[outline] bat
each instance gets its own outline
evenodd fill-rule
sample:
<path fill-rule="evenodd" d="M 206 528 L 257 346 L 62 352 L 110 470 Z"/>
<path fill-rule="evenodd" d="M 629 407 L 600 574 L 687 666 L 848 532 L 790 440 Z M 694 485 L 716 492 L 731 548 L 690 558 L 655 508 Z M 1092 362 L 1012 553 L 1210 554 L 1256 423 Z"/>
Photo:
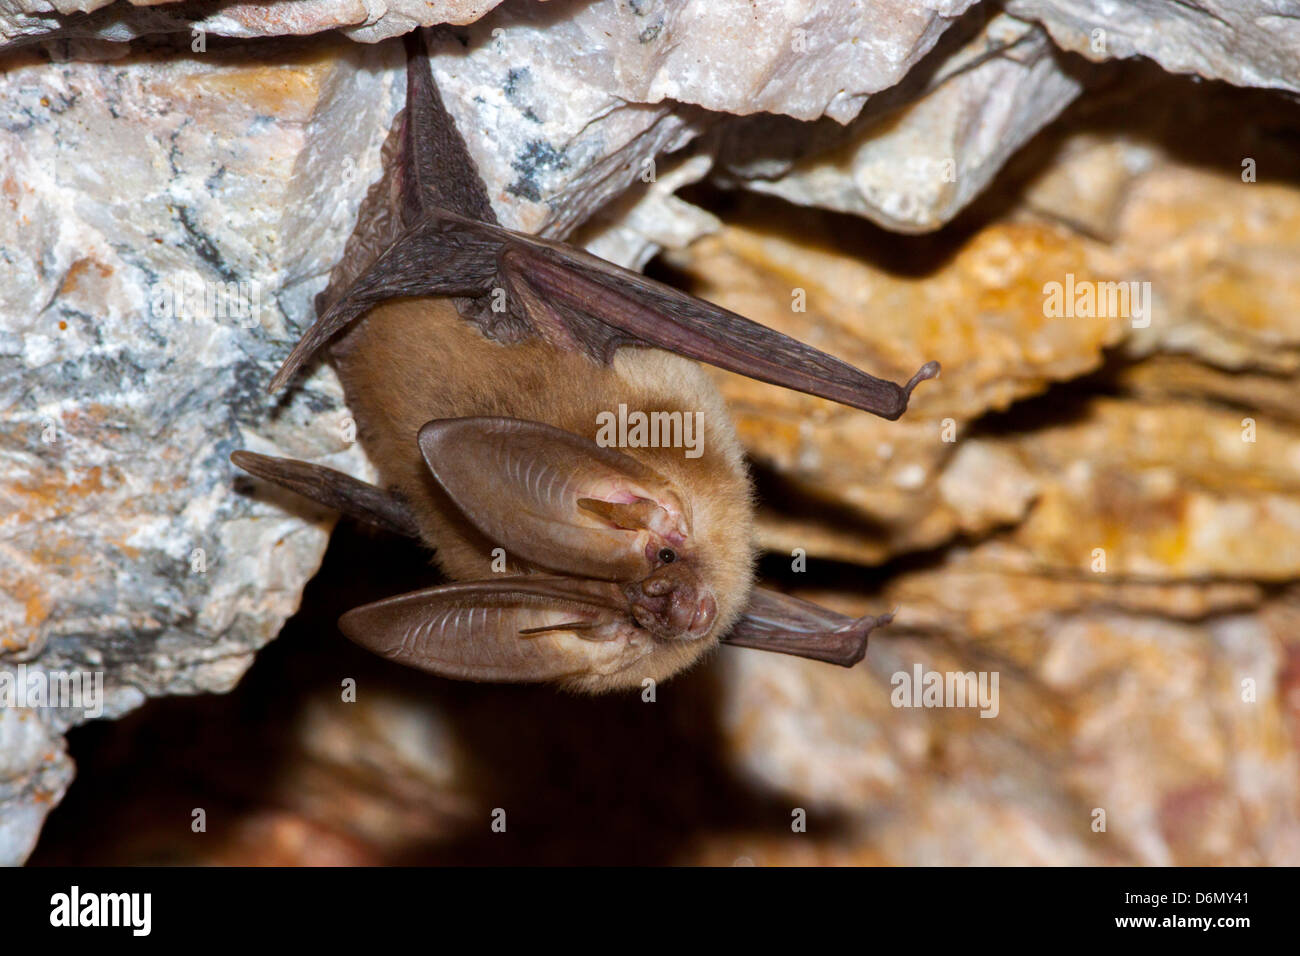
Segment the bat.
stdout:
<path fill-rule="evenodd" d="M 901 387 L 733 313 L 568 245 L 500 227 L 480 177 L 433 80 L 419 30 L 407 37 L 407 98 L 383 148 L 384 174 L 363 200 L 355 230 L 316 305 L 318 315 L 269 384 L 275 392 L 327 344 L 364 447 L 382 478 L 378 487 L 314 464 L 236 451 L 233 464 L 357 519 L 423 541 L 450 583 L 382 600 L 346 612 L 338 625 L 351 640 L 392 660 L 456 680 L 554 683 L 572 691 L 601 693 L 664 679 L 690 666 L 721 642 L 851 666 L 863 659 L 870 631 L 891 621 L 892 613 L 854 619 L 754 584 L 753 495 L 742 451 L 721 396 L 698 363 L 702 362 L 897 420 L 917 383 L 938 375 L 938 363 L 928 363 Z M 612 440 L 611 415 L 627 408 L 653 425 Z M 698 444 L 681 448 L 693 422 Z"/>

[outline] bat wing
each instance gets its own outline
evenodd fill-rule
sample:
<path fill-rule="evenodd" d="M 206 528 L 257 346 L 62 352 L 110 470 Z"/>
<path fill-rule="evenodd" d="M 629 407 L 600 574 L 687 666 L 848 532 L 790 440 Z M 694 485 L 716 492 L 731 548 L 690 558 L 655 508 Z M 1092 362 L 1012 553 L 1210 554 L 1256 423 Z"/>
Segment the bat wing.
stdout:
<path fill-rule="evenodd" d="M 392 298 L 437 295 L 456 297 L 462 316 L 479 324 L 487 336 L 508 341 L 538 334 L 559 347 L 581 350 L 597 361 L 608 362 L 618 348 L 633 346 L 661 348 L 756 379 L 834 400 L 891 419 L 900 417 L 916 384 L 939 374 L 938 363 L 927 363 L 903 386 L 877 378 L 827 354 L 748 319 L 562 243 L 507 230 L 496 224 L 482 181 L 439 97 L 418 32 L 408 47 L 407 105 L 386 145 L 386 175 L 367 195 L 352 242 L 317 303 L 319 318 L 298 343 L 270 384 L 271 392 L 281 387 L 316 350 L 378 303 Z M 505 291 L 504 302 L 486 301 L 495 290 Z"/>
<path fill-rule="evenodd" d="M 498 223 L 484 185 L 433 80 L 419 29 L 407 35 L 407 104 L 395 120 L 382 151 L 383 176 L 368 191 L 359 210 L 357 224 L 325 288 L 316 298 L 317 321 L 304 335 L 272 381 L 269 390 L 277 391 L 312 354 L 369 308 L 390 298 L 428 295 L 481 296 L 496 271 L 492 262 L 497 245 L 476 240 L 450 223 L 440 229 L 440 213 L 490 225 Z M 474 312 L 473 303 L 458 303 L 464 312 Z"/>
<path fill-rule="evenodd" d="M 340 617 L 339 628 L 354 642 L 390 660 L 458 680 L 526 682 L 558 680 L 590 673 L 611 673 L 627 667 L 652 649 L 650 637 L 631 622 L 620 590 L 615 584 L 572 578 L 522 574 L 489 581 L 459 583 L 413 592 L 356 608 Z"/>
<path fill-rule="evenodd" d="M 869 635 L 875 628 L 887 625 L 893 620 L 893 613 L 854 619 L 792 596 L 762 588 L 754 588 L 749 604 L 739 620 L 722 639 L 722 643 L 802 657 L 852 667 L 865 657 Z"/>
<path fill-rule="evenodd" d="M 231 453 L 231 462 L 246 472 L 286 488 L 351 517 L 404 536 L 419 538 L 418 527 L 406 504 L 399 496 L 335 470 L 298 460 L 272 457 L 242 450 Z"/>
<path fill-rule="evenodd" d="M 876 378 L 830 355 L 733 312 L 562 243 L 511 233 L 501 255 L 501 279 L 510 291 L 509 303 L 522 306 L 532 325 L 557 344 L 581 348 L 594 358 L 608 363 L 618 348 L 628 346 L 656 347 L 765 382 L 830 399 L 892 420 L 900 417 L 916 384 L 939 374 L 938 362 L 927 363 L 904 386 Z"/>

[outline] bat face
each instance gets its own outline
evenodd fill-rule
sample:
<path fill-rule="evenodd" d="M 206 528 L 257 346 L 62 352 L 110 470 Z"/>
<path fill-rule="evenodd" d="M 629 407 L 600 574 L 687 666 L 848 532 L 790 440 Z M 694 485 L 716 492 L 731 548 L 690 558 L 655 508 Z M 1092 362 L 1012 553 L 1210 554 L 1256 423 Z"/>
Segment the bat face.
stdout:
<path fill-rule="evenodd" d="M 610 598 L 601 616 L 578 618 L 583 625 L 567 633 L 587 643 L 615 642 L 616 646 L 594 648 L 559 639 L 566 623 L 564 612 L 547 624 L 514 629 L 536 635 L 547 630 L 557 635 L 556 656 L 588 665 L 593 673 L 565 681 L 588 690 L 640 685 L 645 678 L 662 679 L 715 644 L 718 625 L 733 620 L 749 587 L 752 513 L 743 466 L 736 455 L 720 467 L 718 461 L 680 458 L 672 481 L 646 461 L 551 424 L 510 417 L 469 417 L 431 421 L 418 431 L 418 445 L 430 472 L 467 521 L 532 573 L 560 573 L 582 583 L 607 582 L 616 586 L 598 589 Z M 613 377 L 622 396 L 636 395 L 631 383 L 617 375 L 597 377 L 598 385 Z M 547 411 L 563 420 L 568 403 L 555 400 Z M 491 342 L 482 347 L 509 363 L 509 353 Z M 539 391 L 531 400 L 541 407 L 552 395 Z M 672 449 L 662 449 L 661 466 L 672 460 Z M 717 416 L 715 426 L 730 429 L 725 417 Z"/>
<path fill-rule="evenodd" d="M 863 657 L 869 632 L 893 616 L 850 618 L 753 585 L 753 505 L 743 454 L 722 401 L 697 360 L 893 419 L 902 414 L 915 385 L 939 373 L 930 362 L 899 387 L 754 322 L 570 247 L 502 229 L 454 124 L 442 106 L 418 32 L 408 44 L 407 103 L 385 146 L 385 175 L 367 194 L 352 239 L 317 303 L 319 316 L 271 381 L 274 391 L 327 342 L 361 438 L 384 483 L 377 488 L 319 466 L 236 451 L 238 466 L 373 524 L 424 540 L 452 582 L 356 608 L 339 623 L 349 638 L 388 658 L 454 679 L 552 682 L 578 691 L 601 692 L 661 680 L 690 665 L 720 641 L 851 666 Z M 610 416 L 630 411 L 680 428 L 681 441 L 643 441 L 619 428 L 611 439 Z"/>

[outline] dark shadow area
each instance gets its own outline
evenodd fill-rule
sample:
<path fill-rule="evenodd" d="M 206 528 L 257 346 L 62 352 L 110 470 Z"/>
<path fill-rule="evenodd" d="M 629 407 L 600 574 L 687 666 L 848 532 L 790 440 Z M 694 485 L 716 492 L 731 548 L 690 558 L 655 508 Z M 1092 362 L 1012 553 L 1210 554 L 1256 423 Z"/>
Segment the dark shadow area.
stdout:
<path fill-rule="evenodd" d="M 764 837 L 790 834 L 790 802 L 737 779 L 728 768 L 719 727 L 718 683 L 729 656 L 756 652 L 723 648 L 709 664 L 660 686 L 654 704 L 635 693 L 592 698 L 562 694 L 551 688 L 455 683 L 389 663 L 349 643 L 333 624 L 339 614 L 357 604 L 437 582 L 423 549 L 402 539 L 372 535 L 345 521 L 337 527 L 320 571 L 305 590 L 302 606 L 230 694 L 154 700 L 120 720 L 91 723 L 68 734 L 78 776 L 64 802 L 50 814 L 31 865 L 208 863 L 247 815 L 296 807 L 283 769 L 294 764 L 300 748 L 292 729 L 309 700 L 338 700 L 341 679 L 355 677 L 361 695 L 380 687 L 427 699 L 473 764 L 465 782 L 482 816 L 448 839 L 424 840 L 390 851 L 363 853 L 363 862 L 402 864 L 669 864 L 698 838 L 730 833 Z M 496 806 L 508 810 L 508 833 L 492 833 L 488 814 Z M 191 813 L 198 806 L 207 812 L 207 833 L 190 832 Z M 815 830 L 831 838 L 843 821 L 820 815 Z"/>

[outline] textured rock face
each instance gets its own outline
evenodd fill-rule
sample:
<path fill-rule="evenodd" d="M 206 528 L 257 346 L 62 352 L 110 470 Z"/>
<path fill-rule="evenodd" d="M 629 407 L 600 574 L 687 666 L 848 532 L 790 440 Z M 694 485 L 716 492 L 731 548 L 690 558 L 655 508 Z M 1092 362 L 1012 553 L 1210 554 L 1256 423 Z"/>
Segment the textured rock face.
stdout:
<path fill-rule="evenodd" d="M 752 136 L 733 136 L 720 159 L 736 184 L 794 202 L 866 216 L 886 228 L 903 232 L 927 231 L 943 225 L 979 194 L 1011 155 L 1076 97 L 1082 86 L 1068 71 L 1043 31 L 1024 21 L 998 14 L 963 45 L 952 51 L 940 50 L 935 71 L 895 93 L 895 99 L 910 99 L 890 109 L 888 102 L 873 104 L 845 130 L 823 124 L 811 144 L 807 128 L 788 126 L 788 138 L 776 148 L 802 155 L 787 159 L 773 153 L 770 128 L 754 123 Z"/>
<path fill-rule="evenodd" d="M 144 55 L 111 60 L 13 63 L 0 79 L 0 97 L 17 121 L 4 131 L 6 215 L 0 222 L 0 243 L 9 266 L 0 336 L 0 401 L 5 409 L 0 481 L 5 548 L 0 559 L 0 623 L 6 666 L 29 659 L 47 669 L 102 673 L 109 715 L 135 707 L 148 695 L 228 690 L 296 606 L 302 581 L 317 567 L 329 522 L 236 494 L 226 458 L 238 446 L 294 448 L 307 457 L 332 459 L 355 471 L 365 465 L 345 440 L 339 390 L 328 372 L 317 374 L 273 417 L 260 385 L 291 334 L 307 317 L 314 278 L 328 268 L 364 182 L 296 162 L 323 140 L 335 143 L 373 170 L 377 142 L 395 105 L 378 50 L 331 45 L 288 58 L 274 70 L 246 61 Z M 58 738 L 77 713 L 40 710 L 44 748 L 22 748 L 34 729 L 4 721 L 0 750 L 28 754 L 7 778 L 14 794 L 50 803 L 71 775 Z M 9 862 L 22 856 L 35 834 L 33 829 L 0 849 Z"/>
<path fill-rule="evenodd" d="M 1291 90 L 1300 90 L 1300 5 L 1296 0 L 1198 0 L 1197 4 L 1169 0 L 1135 0 L 1118 4 L 1105 0 L 1009 0 L 1007 10 L 1016 16 L 1041 21 L 1059 46 L 1094 60 L 1147 56 L 1173 73 L 1191 73 L 1240 85 Z"/>
<path fill-rule="evenodd" d="M 201 31 L 215 36 L 243 38 L 314 33 L 334 29 L 366 43 L 404 34 L 416 26 L 481 22 L 470 35 L 475 44 L 507 35 L 499 54 L 521 35 L 547 46 L 563 44 L 565 56 L 535 57 L 570 76 L 598 78 L 605 90 L 631 102 L 654 104 L 669 99 L 733 113 L 779 112 L 807 120 L 826 114 L 844 122 L 856 115 L 868 95 L 896 84 L 974 0 L 890 0 L 869 4 L 823 4 L 811 0 L 775 5 L 726 0 L 585 2 L 581 0 L 552 0 L 544 4 L 514 4 L 488 20 L 481 20 L 500 0 L 374 3 L 351 0 L 296 0 L 264 4 L 236 2 L 212 13 L 201 4 L 109 4 L 90 0 L 71 6 L 20 2 L 11 9 L 0 8 L 0 40 L 57 35 L 123 40 L 152 33 Z M 74 11 L 94 12 L 89 19 L 64 19 Z M 551 104 L 563 106 L 563 97 L 549 97 Z"/>
<path fill-rule="evenodd" d="M 222 4 L 216 11 L 200 0 L 75 0 L 71 3 L 40 0 L 9 0 L 0 7 L 0 42 L 14 43 L 49 36 L 68 36 L 122 41 L 152 34 L 200 32 L 216 36 L 239 38 L 313 34 L 334 29 L 361 42 L 374 42 L 403 34 L 418 26 L 472 23 L 493 9 L 501 0 L 291 0 Z"/>
<path fill-rule="evenodd" d="M 1281 393 L 1296 394 L 1295 274 L 1300 167 L 1279 138 L 1277 103 L 1218 89 L 1182 109 L 1171 106 L 1173 84 L 1137 85 L 1115 110 L 1075 111 L 1037 150 L 1053 159 L 1014 186 L 1017 202 L 916 277 L 899 278 L 884 266 L 907 258 L 880 236 L 864 248 L 841 237 L 836 249 L 809 250 L 808 233 L 836 231 L 765 219 L 757 209 L 675 259 L 711 295 L 804 334 L 818 332 L 886 368 L 922 352 L 944 361 L 943 387 L 918 395 L 909 436 L 836 424 L 837 409 L 720 375 L 753 452 L 797 499 L 815 493 L 825 506 L 795 514 L 776 501 L 762 528 L 768 546 L 862 563 L 953 540 L 933 561 L 900 565 L 869 599 L 824 587 L 808 596 L 850 611 L 899 604 L 898 622 L 867 657 L 870 673 L 846 673 L 748 655 L 728 667 L 729 721 L 744 767 L 766 785 L 848 815 L 857 835 L 827 843 L 705 841 L 706 860 L 888 862 L 1286 864 L 1299 859 L 1295 638 L 1300 519 L 1300 433 Z M 960 710 L 896 711 L 885 700 L 893 679 L 921 662 L 926 671 L 1001 672 L 1000 710 L 994 721 Z M 1078 277 L 1150 281 L 1150 324 L 1124 316 L 1047 315 L 1046 285 Z M 791 313 L 789 291 L 806 288 L 808 312 Z M 1273 181 L 1242 180 L 1247 156 Z M 1098 808 L 1106 812 L 1107 834 L 1091 830 Z M 869 535 L 851 527 L 851 514 L 868 519 Z M 957 425 L 944 445 L 942 417 Z"/>
<path fill-rule="evenodd" d="M 237 447 L 306 458 L 368 476 L 331 370 L 320 366 L 286 399 L 267 399 L 261 388 L 311 315 L 310 302 L 342 248 L 403 91 L 401 42 L 373 43 L 422 23 L 466 24 L 429 38 L 435 75 L 506 225 L 580 240 L 604 256 L 639 267 L 659 251 L 693 291 L 895 380 L 934 358 L 945 370 L 896 424 L 718 372 L 760 476 L 763 546 L 814 561 L 780 582 L 848 612 L 903 608 L 853 672 L 739 651 L 718 662 L 715 731 L 728 772 L 775 799 L 846 820 L 841 838 L 701 832 L 674 855 L 683 862 L 1293 863 L 1300 859 L 1296 631 L 1300 550 L 1300 302 L 1300 168 L 1292 152 L 1296 107 L 1279 97 L 1104 68 L 1085 61 L 1135 56 L 1245 86 L 1295 88 L 1294 20 L 1286 5 L 1013 1 L 1004 13 L 918 0 L 882 4 L 552 3 L 467 4 L 0 5 L 0 155 L 0 256 L 0 674 L 82 672 L 103 677 L 101 707 L 0 707 L 0 862 L 20 862 L 73 776 L 62 733 L 90 716 L 118 717 L 153 696 L 228 691 L 293 611 L 324 550 L 331 516 L 238 482 L 226 458 Z M 315 703 L 302 711 L 278 808 L 239 820 L 240 837 L 205 860 L 385 861 L 409 841 L 453 841 L 495 805 L 464 740 L 464 700 L 417 692 L 378 691 L 355 710 Z M 893 707 L 891 680 L 915 667 L 1001 674 L 999 712 Z M 744 188 L 717 217 L 672 193 L 711 176 L 715 185 Z M 1085 308 L 1075 291 L 1110 283 L 1124 308 Z M 478 717 L 518 702 L 485 692 Z M 356 787 L 378 765 L 392 785 Z M 331 31 L 341 37 L 247 38 Z M 940 228 L 967 208 L 960 231 Z"/>

